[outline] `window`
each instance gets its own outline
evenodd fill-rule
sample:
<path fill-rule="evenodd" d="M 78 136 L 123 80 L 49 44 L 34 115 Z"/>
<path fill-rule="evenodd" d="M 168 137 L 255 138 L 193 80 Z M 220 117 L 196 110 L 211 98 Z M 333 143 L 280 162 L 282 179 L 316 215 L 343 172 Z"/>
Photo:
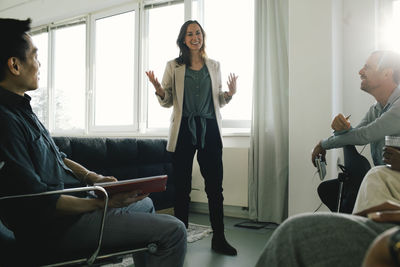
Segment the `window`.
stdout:
<path fill-rule="evenodd" d="M 86 85 L 86 24 L 75 25 L 57 28 L 53 30 L 54 36 L 54 64 L 53 68 L 54 72 L 54 87 L 53 91 L 54 99 L 53 103 L 54 119 L 54 130 L 58 132 L 65 131 L 83 131 L 85 127 L 86 103 L 85 99 Z"/>
<path fill-rule="evenodd" d="M 94 81 L 94 126 L 132 126 L 134 123 L 134 111 L 137 104 L 134 102 L 135 64 L 135 58 L 134 53 L 135 49 L 135 12 L 133 11 L 98 19 L 95 22 L 95 48 Z"/>
<path fill-rule="evenodd" d="M 221 69 L 223 91 L 228 90 L 227 86 L 228 74 L 233 73 L 239 76 L 237 83 L 237 93 L 229 104 L 221 109 L 221 113 L 223 121 L 223 127 L 233 128 L 242 127 L 250 127 L 252 107 L 253 61 L 254 41 L 254 1 L 242 0 L 204 0 L 204 19 L 203 26 L 206 33 L 206 51 L 210 58 L 220 61 Z M 229 5 L 229 12 L 225 12 L 221 17 L 221 10 L 225 10 Z"/>
<path fill-rule="evenodd" d="M 45 32 L 32 33 L 32 40 L 38 49 L 38 58 L 41 65 L 40 69 L 40 73 L 39 88 L 34 91 L 28 92 L 32 99 L 31 101 L 31 105 L 35 113 L 39 119 L 44 125 L 48 126 L 48 105 L 49 101 L 48 96 L 48 88 L 47 84 L 48 70 L 48 35 L 47 31 Z"/>
<path fill-rule="evenodd" d="M 84 19 L 80 19 L 70 23 L 66 23 L 58 25 L 52 25 L 32 30 L 31 34 L 33 42 L 38 48 L 38 55 L 41 65 L 39 87 L 37 90 L 28 93 L 32 98 L 31 104 L 34 111 L 42 122 L 53 132 L 83 132 L 85 128 L 86 108 L 85 92 L 86 88 L 86 23 Z"/>
<path fill-rule="evenodd" d="M 192 4 L 192 17 L 202 24 L 206 33 L 206 51 L 209 57 L 221 62 L 221 68 L 224 90 L 228 90 L 226 84 L 229 73 L 233 72 L 239 75 L 238 84 L 238 91 L 232 102 L 221 110 L 224 127 L 234 128 L 243 127 L 250 128 L 252 101 L 253 61 L 254 41 L 254 35 L 253 31 L 254 27 L 254 6 L 253 1 L 241 0 L 194 0 Z M 143 46 L 149 48 L 146 54 L 149 69 L 153 70 L 161 83 L 166 62 L 178 56 L 179 51 L 176 45 L 176 39 L 183 21 L 184 8 L 183 4 L 163 5 L 156 8 L 147 9 L 145 16 L 148 20 L 148 39 Z M 147 83 L 149 96 L 148 101 L 147 128 L 163 128 L 168 127 L 171 111 L 161 107 L 153 94 L 154 90 L 151 84 Z M 229 5 L 229 11 L 221 18 L 220 10 L 224 9 Z"/>
<path fill-rule="evenodd" d="M 146 70 L 153 70 L 161 83 L 167 61 L 179 57 L 179 49 L 176 44 L 176 40 L 179 33 L 180 28 L 184 22 L 184 6 L 182 2 L 178 4 L 166 5 L 155 7 L 151 6 L 147 7 L 145 15 L 148 18 L 147 29 L 148 34 L 144 46 L 147 50 L 146 54 L 148 55 Z M 145 75 L 148 96 L 147 119 L 147 128 L 168 128 L 170 121 L 170 117 L 172 112 L 172 108 L 168 109 L 161 107 L 154 93 L 154 88 L 151 84 L 147 82 L 147 78 Z"/>

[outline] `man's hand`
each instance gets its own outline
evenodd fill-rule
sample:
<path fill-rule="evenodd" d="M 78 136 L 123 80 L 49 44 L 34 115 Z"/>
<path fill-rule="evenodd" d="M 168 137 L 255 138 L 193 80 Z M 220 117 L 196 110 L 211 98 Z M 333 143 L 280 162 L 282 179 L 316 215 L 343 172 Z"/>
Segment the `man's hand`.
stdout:
<path fill-rule="evenodd" d="M 399 228 L 394 227 L 379 235 L 373 242 L 370 246 L 364 258 L 362 267 L 395 267 L 396 265 L 391 256 L 389 250 L 389 240 L 391 235 Z"/>
<path fill-rule="evenodd" d="M 397 203 L 392 201 L 385 201 L 385 202 L 376 206 L 367 209 L 357 213 L 354 215 L 365 216 L 374 221 L 379 222 L 387 222 L 396 223 L 400 222 L 400 204 Z"/>
<path fill-rule="evenodd" d="M 398 223 L 400 222 L 400 210 L 389 210 L 385 211 L 380 211 L 376 212 L 368 213 L 367 217 L 374 221 L 379 222 Z"/>
<path fill-rule="evenodd" d="M 333 120 L 331 126 L 334 131 L 338 131 L 349 130 L 351 126 L 350 122 L 349 121 L 350 115 L 346 117 L 345 118 L 343 114 L 338 114 Z"/>
<path fill-rule="evenodd" d="M 108 206 L 112 208 L 118 208 L 125 207 L 131 204 L 132 203 L 139 201 L 147 197 L 150 194 L 141 194 L 141 190 L 133 190 L 135 191 L 127 192 L 123 192 L 112 195 L 109 200 Z"/>
<path fill-rule="evenodd" d="M 320 141 L 315 147 L 312 152 L 312 164 L 316 167 L 317 167 L 315 163 L 315 159 L 320 155 L 322 156 L 322 160 L 326 160 L 325 158 L 326 154 L 326 150 L 322 148 L 321 143 Z"/>
<path fill-rule="evenodd" d="M 90 185 L 97 183 L 114 182 L 118 181 L 115 177 L 111 176 L 105 176 L 98 174 L 94 172 L 90 172 L 86 175 L 85 180 L 85 182 Z"/>
<path fill-rule="evenodd" d="M 391 165 L 391 169 L 395 170 L 396 171 L 400 171 L 400 150 L 397 149 L 393 147 L 386 146 L 383 150 L 384 151 L 383 155 L 383 159 L 384 163 L 389 164 Z"/>
<path fill-rule="evenodd" d="M 371 218 L 373 220 L 381 222 L 390 221 L 396 219 L 397 215 L 396 214 L 400 212 L 400 204 L 396 203 L 392 201 L 385 201 L 384 203 L 374 206 L 364 210 L 354 214 L 356 215 L 363 216 Z"/>

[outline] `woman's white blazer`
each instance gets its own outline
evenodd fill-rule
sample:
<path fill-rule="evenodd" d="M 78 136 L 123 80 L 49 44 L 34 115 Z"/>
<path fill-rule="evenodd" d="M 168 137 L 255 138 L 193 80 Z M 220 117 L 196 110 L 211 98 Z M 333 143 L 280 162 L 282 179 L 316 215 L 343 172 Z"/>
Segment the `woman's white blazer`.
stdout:
<path fill-rule="evenodd" d="M 162 100 L 158 95 L 158 100 L 161 106 L 165 107 L 169 107 L 173 106 L 173 110 L 171 118 L 167 147 L 167 151 L 174 152 L 176 147 L 182 116 L 184 96 L 184 87 L 185 65 L 179 65 L 175 60 L 171 60 L 167 64 L 162 81 L 162 86 L 165 91 L 165 96 Z M 208 69 L 210 75 L 212 86 L 212 96 L 216 118 L 219 129 L 220 137 L 222 143 L 221 126 L 221 120 L 220 107 L 222 107 L 230 101 L 225 100 L 222 88 L 220 66 L 219 62 L 206 58 L 205 63 Z"/>

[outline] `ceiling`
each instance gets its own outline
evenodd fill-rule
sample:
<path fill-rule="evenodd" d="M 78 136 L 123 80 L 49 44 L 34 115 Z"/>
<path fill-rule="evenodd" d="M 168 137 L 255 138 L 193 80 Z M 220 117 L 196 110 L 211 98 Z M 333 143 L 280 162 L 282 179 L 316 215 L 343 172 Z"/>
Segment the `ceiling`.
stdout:
<path fill-rule="evenodd" d="M 10 8 L 12 8 L 31 1 L 37 1 L 35 0 L 1 0 L 0 3 L 0 11 L 4 11 Z"/>

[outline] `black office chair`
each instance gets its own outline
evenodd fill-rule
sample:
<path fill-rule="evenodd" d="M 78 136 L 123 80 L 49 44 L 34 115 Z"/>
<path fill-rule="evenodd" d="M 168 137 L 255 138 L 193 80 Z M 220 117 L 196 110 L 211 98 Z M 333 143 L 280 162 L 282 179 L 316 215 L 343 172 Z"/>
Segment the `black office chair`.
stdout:
<path fill-rule="evenodd" d="M 24 198 L 31 198 L 45 196 L 55 194 L 64 194 L 88 191 L 102 191 L 105 197 L 105 203 L 101 220 L 96 250 L 87 252 L 88 257 L 82 257 L 63 259 L 57 262 L 48 263 L 45 258 L 43 262 L 38 264 L 41 266 L 46 266 L 46 267 L 74 265 L 95 266 L 111 263 L 122 260 L 122 256 L 147 251 L 150 253 L 156 253 L 157 249 L 158 249 L 156 243 L 151 243 L 144 247 L 133 249 L 118 251 L 106 251 L 103 254 L 101 248 L 104 226 L 108 204 L 108 195 L 104 188 L 97 186 L 88 186 L 86 187 L 82 187 L 65 189 L 39 193 L 19 195 L 0 197 L 0 201 Z M 20 248 L 15 240 L 13 240 L 13 236 L 10 231 L 6 234 L 7 242 L 12 245 L 8 249 L 8 253 L 13 256 L 17 255 L 22 256 L 25 254 L 21 251 L 19 251 Z M 0 259 L 0 267 L 16 266 L 17 258 L 14 263 L 11 259 L 5 260 L 3 256 Z M 3 166 L 2 162 L 0 162 L 0 171 Z M 0 212 L 0 219 L 1 217 L 1 210 Z"/>
<path fill-rule="evenodd" d="M 322 182 L 318 187 L 318 194 L 322 202 L 332 211 L 333 211 L 351 214 L 354 206 L 359 188 L 364 177 L 371 167 L 369 161 L 357 151 L 354 145 L 347 145 L 343 147 L 344 159 L 344 165 L 339 165 L 342 171 L 338 176 L 338 178 Z"/>

